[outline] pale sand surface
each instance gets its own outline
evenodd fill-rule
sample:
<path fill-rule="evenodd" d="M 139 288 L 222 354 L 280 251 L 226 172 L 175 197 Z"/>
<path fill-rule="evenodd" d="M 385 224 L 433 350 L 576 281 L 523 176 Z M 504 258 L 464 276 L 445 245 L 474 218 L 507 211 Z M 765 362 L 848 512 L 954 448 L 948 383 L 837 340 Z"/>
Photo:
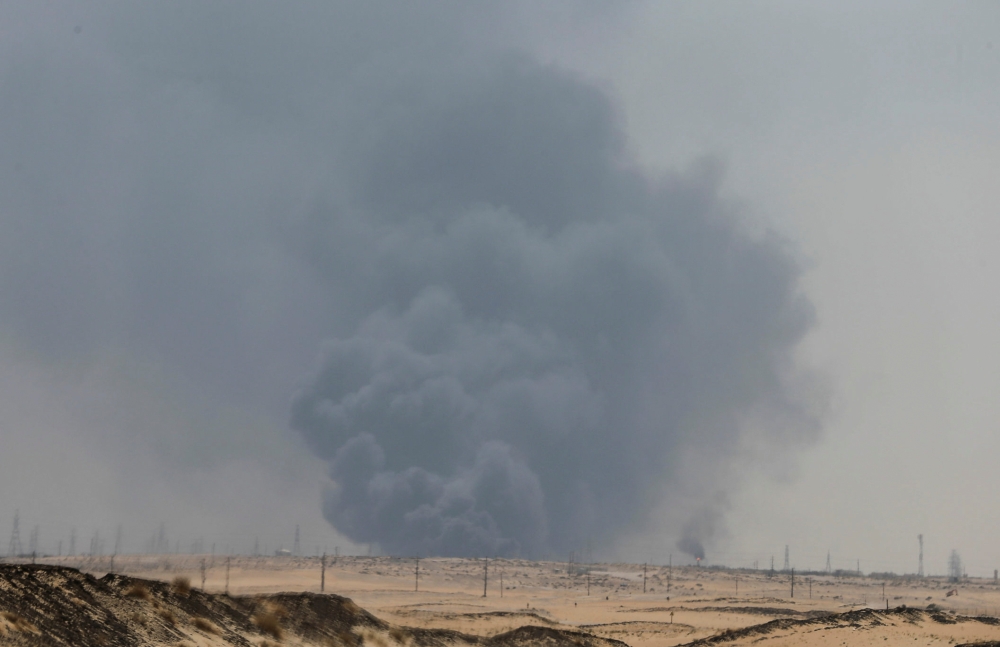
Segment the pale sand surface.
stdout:
<path fill-rule="evenodd" d="M 640 647 L 677 645 L 782 618 L 801 620 L 825 611 L 838 613 L 866 608 L 879 609 L 902 606 L 924 609 L 931 603 L 960 616 L 1000 615 L 1000 589 L 992 581 L 972 578 L 954 585 L 941 578 L 905 579 L 838 578 L 824 575 L 796 576 L 795 598 L 791 597 L 789 574 L 760 571 L 730 571 L 691 567 L 649 566 L 644 594 L 642 564 L 590 564 L 590 595 L 587 591 L 587 576 L 579 565 L 569 573 L 566 563 L 490 559 L 487 597 L 483 597 L 483 561 L 459 559 L 420 559 L 419 591 L 415 591 L 415 560 L 383 557 L 341 557 L 326 567 L 326 591 L 349 597 L 365 609 L 390 622 L 416 627 L 443 628 L 487 636 L 530 624 L 582 630 Z M 876 622 L 814 623 L 726 641 L 730 645 L 760 642 L 768 645 L 953 644 L 983 640 L 1000 640 L 1000 626 L 978 621 L 941 622 L 922 617 L 887 616 Z M 319 558 L 264 557 L 231 557 L 228 589 L 235 595 L 285 591 L 320 591 Z M 206 566 L 206 590 L 220 592 L 225 589 L 226 560 L 223 556 L 117 556 L 113 570 L 135 577 L 168 580 L 182 574 L 200 587 L 202 560 Z M 44 559 L 102 575 L 110 569 L 109 558 Z M 954 588 L 958 595 L 945 595 Z"/>

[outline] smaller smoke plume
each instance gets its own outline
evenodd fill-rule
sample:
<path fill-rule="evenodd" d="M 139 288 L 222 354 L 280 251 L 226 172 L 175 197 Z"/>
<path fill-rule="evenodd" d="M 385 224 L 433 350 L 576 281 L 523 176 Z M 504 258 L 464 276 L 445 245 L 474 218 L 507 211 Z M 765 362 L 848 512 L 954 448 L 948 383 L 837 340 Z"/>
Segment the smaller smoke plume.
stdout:
<path fill-rule="evenodd" d="M 724 500 L 718 500 L 712 505 L 703 507 L 688 519 L 677 542 L 677 548 L 697 559 L 705 559 L 704 542 L 715 536 L 716 532 L 722 521 Z"/>

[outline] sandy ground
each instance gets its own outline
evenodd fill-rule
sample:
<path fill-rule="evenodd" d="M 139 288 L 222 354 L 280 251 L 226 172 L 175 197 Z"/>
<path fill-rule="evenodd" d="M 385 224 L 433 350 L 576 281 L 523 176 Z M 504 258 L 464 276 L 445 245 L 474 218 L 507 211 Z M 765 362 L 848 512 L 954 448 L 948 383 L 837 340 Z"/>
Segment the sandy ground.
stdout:
<path fill-rule="evenodd" d="M 483 561 L 456 559 L 420 559 L 418 591 L 415 560 L 383 557 L 330 557 L 325 572 L 326 591 L 349 597 L 363 607 L 389 622 L 418 627 L 448 628 L 486 637 L 527 624 L 577 629 L 626 642 L 635 647 L 656 647 L 682 644 L 778 619 L 789 619 L 788 627 L 773 627 L 766 635 L 734 636 L 724 644 L 763 642 L 773 645 L 798 644 L 957 644 L 985 640 L 1000 640 L 1000 624 L 990 624 L 1000 613 L 1000 588 L 991 580 L 970 579 L 954 585 L 938 578 L 881 580 L 868 578 L 796 575 L 793 598 L 789 574 L 687 567 L 648 566 L 643 593 L 643 565 L 628 564 L 596 564 L 569 568 L 566 563 L 490 559 L 484 598 Z M 229 557 L 228 589 L 235 594 L 320 590 L 321 570 L 319 558 L 266 557 Z M 113 570 L 133 576 L 168 581 L 181 574 L 200 587 L 204 562 L 206 591 L 223 592 L 226 587 L 227 558 L 216 556 L 118 556 Z M 884 609 L 888 606 L 924 609 L 931 603 L 952 614 L 918 617 L 886 616 L 874 621 L 853 620 L 830 624 L 794 622 L 815 619 L 824 613 L 868 609 Z M 112 568 L 109 558 L 45 559 L 45 563 L 63 564 L 101 575 Z M 990 616 L 982 620 L 964 620 L 965 616 Z"/>

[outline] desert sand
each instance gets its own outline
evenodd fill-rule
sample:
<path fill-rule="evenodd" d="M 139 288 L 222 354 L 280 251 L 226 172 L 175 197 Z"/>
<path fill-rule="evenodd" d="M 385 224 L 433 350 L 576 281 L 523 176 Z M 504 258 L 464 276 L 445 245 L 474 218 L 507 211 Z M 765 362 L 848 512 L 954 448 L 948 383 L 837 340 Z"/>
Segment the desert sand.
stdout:
<path fill-rule="evenodd" d="M 1000 640 L 1000 588 L 991 580 L 970 578 L 954 584 L 942 578 L 905 578 L 837 577 L 823 574 L 795 575 L 794 598 L 790 573 L 653 565 L 646 568 L 644 593 L 642 564 L 576 564 L 490 559 L 484 598 L 484 561 L 464 559 L 420 559 L 418 584 L 416 560 L 384 557 L 327 557 L 324 591 L 347 597 L 382 620 L 405 627 L 454 630 L 486 638 L 526 625 L 579 631 L 641 647 L 663 647 L 693 643 L 739 645 L 761 642 L 766 645 L 957 644 Z M 113 570 L 135 578 L 166 581 L 185 575 L 199 589 L 205 564 L 205 591 L 222 593 L 227 589 L 232 595 L 263 595 L 281 592 L 320 592 L 321 568 L 319 557 L 117 556 Z M 48 559 L 44 562 L 71 566 L 101 577 L 111 568 L 110 558 Z"/>

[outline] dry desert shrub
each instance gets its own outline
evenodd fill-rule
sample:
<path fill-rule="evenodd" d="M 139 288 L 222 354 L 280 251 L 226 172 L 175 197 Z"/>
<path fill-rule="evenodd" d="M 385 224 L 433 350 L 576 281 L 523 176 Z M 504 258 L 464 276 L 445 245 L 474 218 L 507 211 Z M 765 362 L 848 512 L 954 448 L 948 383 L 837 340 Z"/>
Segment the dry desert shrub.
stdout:
<path fill-rule="evenodd" d="M 14 630 L 23 633 L 39 633 L 38 629 L 28 621 L 16 613 L 6 611 L 0 612 L 0 614 L 11 626 Z"/>
<path fill-rule="evenodd" d="M 357 636 L 349 631 L 340 631 L 336 637 L 330 639 L 328 642 L 329 647 L 357 647 L 361 641 Z"/>
<path fill-rule="evenodd" d="M 130 618 L 132 622 L 140 626 L 145 627 L 147 626 L 148 622 L 146 615 L 142 613 L 136 612 L 131 615 Z"/>
<path fill-rule="evenodd" d="M 389 647 L 389 643 L 386 639 L 384 634 L 368 629 L 366 629 L 361 632 L 360 636 L 361 640 L 359 642 L 366 645 L 372 645 L 375 647 Z"/>
<path fill-rule="evenodd" d="M 409 640 L 409 635 L 406 631 L 399 627 L 392 627 L 389 632 L 389 636 L 395 641 L 400 644 L 405 644 Z"/>
<path fill-rule="evenodd" d="M 281 626 L 281 617 L 273 610 L 265 610 L 253 616 L 252 620 L 257 627 L 263 632 L 279 640 L 283 637 L 283 630 Z"/>
<path fill-rule="evenodd" d="M 190 579 L 183 576 L 178 576 L 173 579 L 172 587 L 175 593 L 179 595 L 187 595 L 190 593 L 191 589 Z"/>
<path fill-rule="evenodd" d="M 217 626 L 207 619 L 200 617 L 194 617 L 192 622 L 195 627 L 200 630 L 217 636 L 220 632 Z"/>
<path fill-rule="evenodd" d="M 126 596 L 147 601 L 151 600 L 151 595 L 147 587 L 144 584 L 136 582 L 125 593 Z"/>
<path fill-rule="evenodd" d="M 173 612 L 168 608 L 162 608 L 157 611 L 158 615 L 171 625 L 175 625 L 177 623 L 177 619 Z"/>

